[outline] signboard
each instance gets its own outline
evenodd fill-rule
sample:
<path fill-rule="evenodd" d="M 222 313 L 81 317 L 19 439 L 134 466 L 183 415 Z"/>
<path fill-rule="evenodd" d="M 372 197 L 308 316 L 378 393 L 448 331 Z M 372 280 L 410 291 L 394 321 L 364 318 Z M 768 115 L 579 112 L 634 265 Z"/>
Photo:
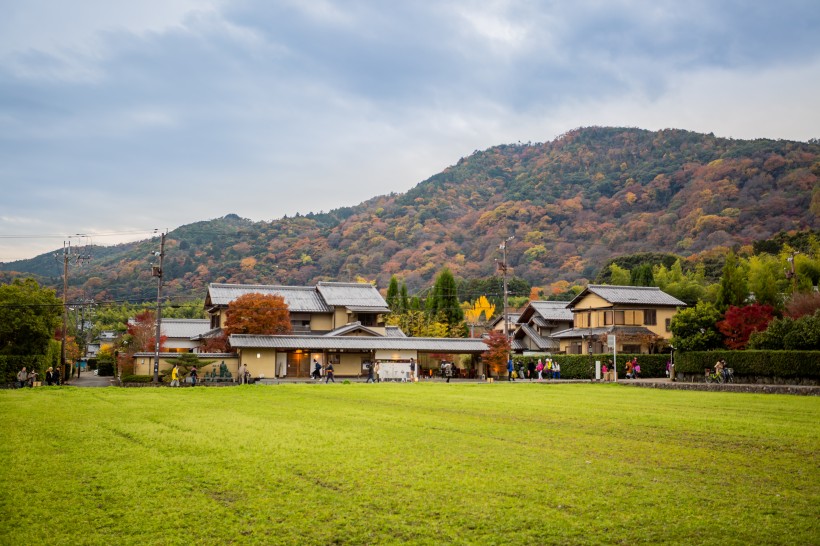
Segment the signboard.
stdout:
<path fill-rule="evenodd" d="M 616 349 L 616 337 L 613 333 L 607 336 L 607 344 L 611 347 L 613 355 L 613 365 L 614 379 L 617 383 L 617 367 L 616 362 L 617 364 Z"/>

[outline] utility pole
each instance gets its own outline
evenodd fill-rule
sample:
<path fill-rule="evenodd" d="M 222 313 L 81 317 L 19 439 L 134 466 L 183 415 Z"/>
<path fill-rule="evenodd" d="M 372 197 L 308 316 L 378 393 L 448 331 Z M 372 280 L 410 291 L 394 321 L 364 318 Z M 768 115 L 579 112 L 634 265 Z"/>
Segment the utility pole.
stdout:
<path fill-rule="evenodd" d="M 160 249 L 158 253 L 154 251 L 154 256 L 159 256 L 159 265 L 152 265 L 152 275 L 158 278 L 157 290 L 156 317 L 155 347 L 155 353 L 153 375 L 153 381 L 156 385 L 159 381 L 158 375 L 159 363 L 161 328 L 161 301 L 162 289 L 163 269 L 164 247 L 167 232 L 161 234 Z"/>
<path fill-rule="evenodd" d="M 507 243 L 512 240 L 515 236 L 510 236 L 502 242 L 499 247 L 503 252 L 502 262 L 498 265 L 502 271 L 503 279 L 503 306 L 504 332 L 505 336 L 509 339 L 508 303 L 507 269 Z"/>
<path fill-rule="evenodd" d="M 61 343 L 60 358 L 61 376 L 63 381 L 67 381 L 70 377 L 66 361 L 66 341 L 67 333 L 68 311 L 67 293 L 68 287 L 68 268 L 72 255 L 70 241 L 64 242 L 64 248 L 61 257 L 59 253 L 55 254 L 55 259 L 62 260 L 63 266 L 63 291 L 62 298 L 63 307 L 61 333 Z M 90 259 L 90 255 L 77 254 L 74 262 L 80 264 L 84 261 Z M 78 378 L 79 376 L 79 368 L 78 370 Z"/>

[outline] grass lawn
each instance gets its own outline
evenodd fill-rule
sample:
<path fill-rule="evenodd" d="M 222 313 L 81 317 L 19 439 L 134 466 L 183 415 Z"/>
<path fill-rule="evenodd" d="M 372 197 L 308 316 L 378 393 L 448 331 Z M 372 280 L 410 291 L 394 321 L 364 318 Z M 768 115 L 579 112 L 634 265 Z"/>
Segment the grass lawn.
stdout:
<path fill-rule="evenodd" d="M 44 388 L 0 392 L 0 544 L 659 544 L 820 544 L 820 399 L 809 397 L 655 390 L 613 385 L 553 385 L 521 383 L 294 385 L 186 389 Z"/>

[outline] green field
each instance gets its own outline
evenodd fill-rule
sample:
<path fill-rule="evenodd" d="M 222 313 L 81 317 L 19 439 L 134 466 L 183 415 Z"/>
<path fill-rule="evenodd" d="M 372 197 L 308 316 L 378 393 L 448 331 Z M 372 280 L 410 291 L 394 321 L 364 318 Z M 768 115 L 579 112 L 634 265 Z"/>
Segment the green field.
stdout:
<path fill-rule="evenodd" d="M 820 399 L 809 397 L 655 390 L 616 385 L 478 384 L 291 385 L 185 389 L 47 388 L 0 391 L 1 448 L 0 539 L 1 544 L 600 544 L 820 544 Z"/>

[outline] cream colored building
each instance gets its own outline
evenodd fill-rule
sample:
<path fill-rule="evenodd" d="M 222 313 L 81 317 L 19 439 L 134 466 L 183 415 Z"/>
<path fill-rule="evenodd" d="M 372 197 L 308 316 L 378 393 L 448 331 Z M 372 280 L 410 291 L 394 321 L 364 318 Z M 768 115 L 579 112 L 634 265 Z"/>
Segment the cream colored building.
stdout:
<path fill-rule="evenodd" d="M 573 315 L 573 327 L 550 336 L 559 341 L 561 351 L 570 354 L 601 354 L 613 351 L 609 344 L 610 336 L 615 336 L 617 352 L 636 353 L 646 353 L 655 352 L 667 344 L 671 336 L 670 323 L 677 310 L 687 304 L 653 287 L 611 286 L 607 285 L 589 285 L 567 305 Z"/>
<path fill-rule="evenodd" d="M 232 335 L 229 339 L 230 346 L 238 355 L 233 372 L 245 364 L 253 379 L 294 378 L 309 378 L 316 362 L 323 367 L 332 362 L 336 376 L 357 377 L 367 374 L 363 365 L 377 361 L 398 365 L 409 365 L 411 357 L 420 366 L 438 365 L 438 359 L 463 354 L 473 355 L 476 359 L 488 347 L 479 339 L 407 338 L 399 328 L 385 325 L 383 318 L 390 310 L 376 287 L 367 283 L 320 282 L 315 286 L 246 285 L 215 283 L 210 284 L 205 307 L 211 318 L 209 336 L 220 332 L 226 321 L 226 313 L 231 302 L 239 296 L 251 293 L 274 294 L 282 297 L 287 303 L 293 335 Z"/>
<path fill-rule="evenodd" d="M 218 376 L 220 364 L 225 363 L 227 368 L 231 373 L 233 379 L 236 380 L 239 366 L 237 353 L 200 353 L 196 355 L 202 362 L 209 362 L 210 364 L 204 365 L 199 368 L 198 372 L 200 383 L 207 375 L 215 372 Z M 153 375 L 153 367 L 156 356 L 155 353 L 142 352 L 133 355 L 134 369 L 134 375 Z M 164 352 L 159 354 L 159 364 L 158 371 L 161 372 L 167 371 L 173 368 L 175 360 L 182 354 L 178 352 Z"/>

